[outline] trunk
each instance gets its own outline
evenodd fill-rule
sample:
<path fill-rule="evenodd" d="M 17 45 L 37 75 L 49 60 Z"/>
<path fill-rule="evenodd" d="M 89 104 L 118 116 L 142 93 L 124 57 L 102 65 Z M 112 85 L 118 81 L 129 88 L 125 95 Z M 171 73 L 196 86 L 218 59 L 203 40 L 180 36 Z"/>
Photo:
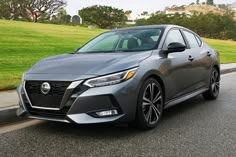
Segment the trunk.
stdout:
<path fill-rule="evenodd" d="M 38 19 L 37 13 L 34 13 L 33 18 L 33 22 L 36 23 L 37 23 Z"/>

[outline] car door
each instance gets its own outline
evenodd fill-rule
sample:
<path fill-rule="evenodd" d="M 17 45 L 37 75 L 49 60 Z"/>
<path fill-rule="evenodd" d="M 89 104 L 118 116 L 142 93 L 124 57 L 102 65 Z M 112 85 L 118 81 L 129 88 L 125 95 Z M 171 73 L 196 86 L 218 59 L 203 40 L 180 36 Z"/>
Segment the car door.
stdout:
<path fill-rule="evenodd" d="M 166 82 L 166 86 L 168 91 L 167 100 L 169 100 L 186 94 L 190 92 L 190 88 L 192 84 L 193 76 L 193 72 L 191 62 L 189 59 L 190 53 L 188 46 L 180 30 L 176 28 L 175 29 L 171 29 L 168 33 L 165 40 L 163 47 L 164 50 L 167 50 L 167 48 L 170 43 L 177 42 L 185 45 L 187 48 L 185 51 L 181 52 L 174 52 L 167 54 L 165 64 L 165 69 L 167 72 L 165 76 Z"/>
<path fill-rule="evenodd" d="M 211 67 L 211 60 L 209 56 L 209 53 L 206 48 L 203 48 L 201 44 L 202 44 L 201 41 L 199 41 L 197 40 L 197 36 L 193 33 L 189 31 L 185 30 L 181 30 L 188 44 L 190 49 L 187 50 L 189 54 L 190 54 L 192 58 L 191 65 L 192 66 L 191 71 L 192 76 L 191 79 L 192 81 L 191 90 L 196 90 L 203 87 L 207 85 L 208 84 L 206 84 L 209 76 L 209 72 Z"/>

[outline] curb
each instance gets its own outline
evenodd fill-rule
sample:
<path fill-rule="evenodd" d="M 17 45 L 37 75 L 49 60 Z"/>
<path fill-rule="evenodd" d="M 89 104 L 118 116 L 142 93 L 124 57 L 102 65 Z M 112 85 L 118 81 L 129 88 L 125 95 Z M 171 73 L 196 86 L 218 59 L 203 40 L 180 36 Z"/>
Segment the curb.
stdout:
<path fill-rule="evenodd" d="M 221 70 L 221 74 L 225 74 L 229 73 L 236 72 L 236 67 L 234 68 L 233 68 Z"/>
<path fill-rule="evenodd" d="M 22 120 L 24 120 L 24 118 L 18 117 L 16 115 L 16 111 L 18 107 L 17 105 L 15 105 L 8 107 L 0 108 L 0 124 L 11 123 L 9 122 L 14 122 Z"/>
<path fill-rule="evenodd" d="M 16 115 L 16 111 L 18 107 L 18 105 L 12 105 L 12 106 L 1 108 L 0 109 L 0 124 L 11 123 L 11 122 L 15 122 L 23 120 L 27 119 L 26 118 L 18 117 Z M 234 72 L 236 72 L 236 67 L 234 68 L 233 68 L 221 70 L 221 74 L 226 74 Z"/>

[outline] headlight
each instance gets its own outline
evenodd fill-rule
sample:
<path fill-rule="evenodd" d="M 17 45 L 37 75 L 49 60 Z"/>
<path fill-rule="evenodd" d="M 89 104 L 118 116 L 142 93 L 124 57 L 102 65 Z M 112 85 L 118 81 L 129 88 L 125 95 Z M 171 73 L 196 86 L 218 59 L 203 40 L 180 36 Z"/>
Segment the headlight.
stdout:
<path fill-rule="evenodd" d="M 113 74 L 100 77 L 92 79 L 87 80 L 87 81 L 83 84 L 88 86 L 91 87 L 98 87 L 111 85 L 120 83 L 124 81 L 128 80 L 134 76 L 138 68 L 134 68 L 129 70 L 128 70 L 121 72 L 120 72 Z"/>

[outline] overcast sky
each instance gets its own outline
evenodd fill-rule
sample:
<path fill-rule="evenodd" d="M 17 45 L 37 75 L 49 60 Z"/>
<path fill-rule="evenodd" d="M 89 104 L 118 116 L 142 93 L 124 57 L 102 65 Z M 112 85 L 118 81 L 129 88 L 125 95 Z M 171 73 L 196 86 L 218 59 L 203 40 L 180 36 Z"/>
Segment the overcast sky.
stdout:
<path fill-rule="evenodd" d="M 189 4 L 192 2 L 196 2 L 196 0 L 66 0 L 67 2 L 67 10 L 68 14 L 73 15 L 77 14 L 79 9 L 83 8 L 84 7 L 95 5 L 107 5 L 116 7 L 122 9 L 127 10 L 131 10 L 136 13 L 140 13 L 144 11 L 152 12 L 156 12 L 158 10 L 162 10 L 167 6 Z M 225 4 L 230 4 L 236 1 L 236 0 L 214 0 L 214 3 L 218 4 L 227 3 Z M 207 0 L 205 0 L 200 0 L 200 2 L 203 2 Z"/>

